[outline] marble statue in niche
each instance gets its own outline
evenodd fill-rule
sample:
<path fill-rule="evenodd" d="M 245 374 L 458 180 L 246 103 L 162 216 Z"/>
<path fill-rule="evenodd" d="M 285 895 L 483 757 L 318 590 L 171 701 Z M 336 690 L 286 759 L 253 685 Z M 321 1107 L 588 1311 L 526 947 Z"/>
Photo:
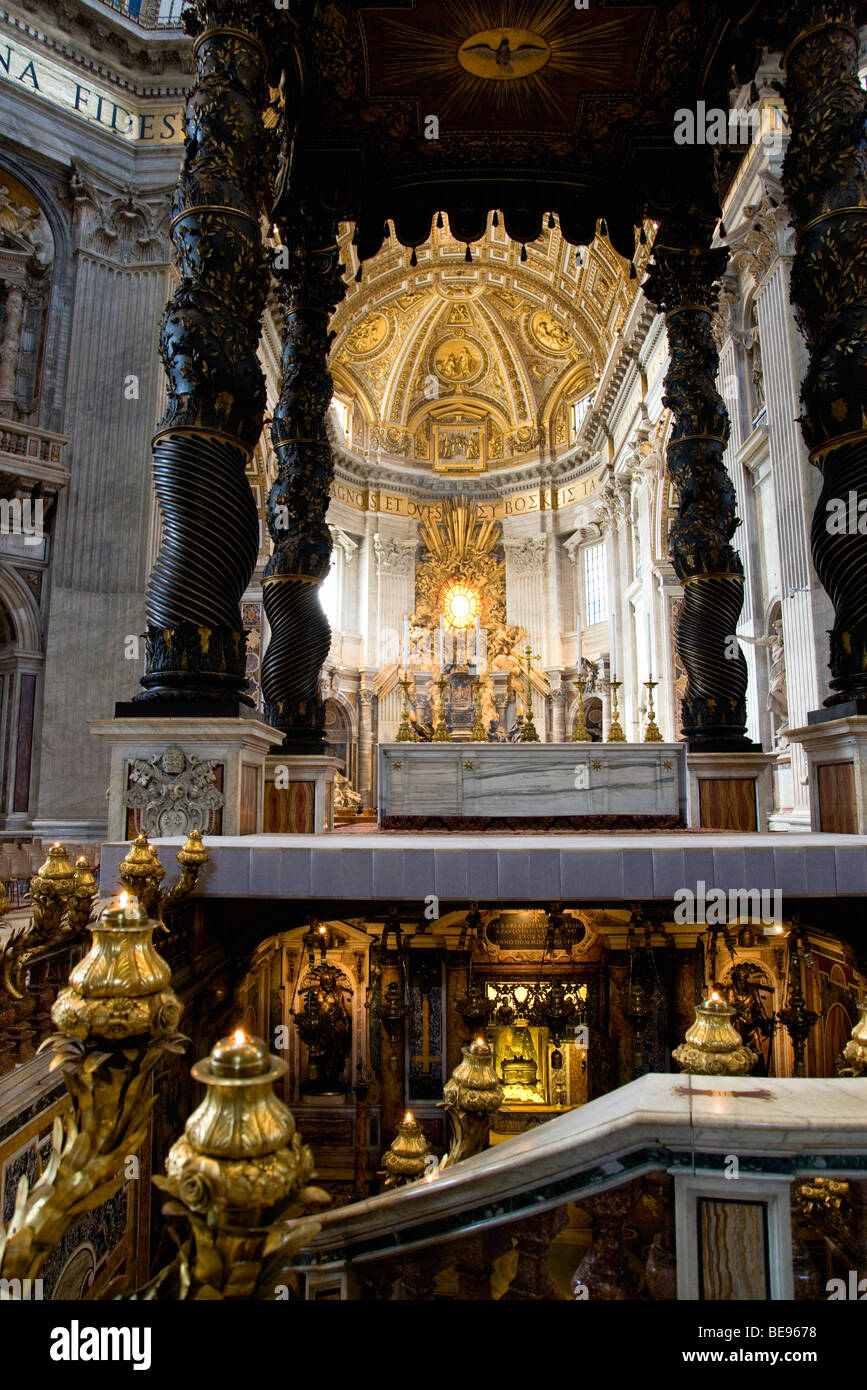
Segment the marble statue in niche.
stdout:
<path fill-rule="evenodd" d="M 759 638 L 738 635 L 738 640 L 754 646 L 768 649 L 770 658 L 770 678 L 766 707 L 774 723 L 774 736 L 778 747 L 782 748 L 788 745 L 788 717 L 787 686 L 783 626 L 781 618 L 777 618 L 771 624 L 772 632 Z"/>

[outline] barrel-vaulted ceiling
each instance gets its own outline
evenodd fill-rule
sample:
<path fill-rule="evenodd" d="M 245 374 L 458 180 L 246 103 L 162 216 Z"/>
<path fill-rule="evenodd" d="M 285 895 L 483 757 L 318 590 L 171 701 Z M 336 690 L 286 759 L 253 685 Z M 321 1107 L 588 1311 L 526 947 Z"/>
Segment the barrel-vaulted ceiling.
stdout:
<path fill-rule="evenodd" d="M 674 145 L 674 111 L 701 98 L 711 105 L 727 106 L 734 64 L 742 81 L 753 76 L 761 49 L 755 15 L 769 6 L 744 0 L 656 0 L 646 3 L 594 0 L 584 9 L 571 0 L 327 0 L 296 30 L 286 92 L 291 153 L 276 216 L 291 215 L 294 191 L 305 179 L 330 190 L 330 204 L 341 219 L 356 223 L 358 254 L 365 261 L 379 250 L 387 220 L 404 246 L 422 246 L 438 209 L 446 210 L 457 239 L 472 242 L 485 237 L 489 211 L 499 208 L 509 237 L 523 244 L 538 236 L 553 209 L 564 237 L 576 245 L 591 241 L 599 218 L 606 218 L 611 244 L 628 257 L 645 213 L 658 219 L 688 196 L 700 199 L 712 220 L 720 189 L 712 151 Z"/>
<path fill-rule="evenodd" d="M 626 276 L 628 265 L 601 236 L 581 254 L 581 262 L 556 228 L 546 227 L 526 249 L 525 261 L 498 218 L 467 260 L 465 245 L 455 240 L 444 218 L 410 267 L 408 252 L 391 237 L 377 256 L 365 264 L 361 283 L 354 283 L 334 318 L 331 363 L 337 397 L 353 406 L 350 434 L 352 446 L 420 469 L 469 474 L 555 457 L 571 444 L 570 405 L 591 391 L 638 285 Z M 343 257 L 352 265 L 348 227 L 343 234 Z"/>

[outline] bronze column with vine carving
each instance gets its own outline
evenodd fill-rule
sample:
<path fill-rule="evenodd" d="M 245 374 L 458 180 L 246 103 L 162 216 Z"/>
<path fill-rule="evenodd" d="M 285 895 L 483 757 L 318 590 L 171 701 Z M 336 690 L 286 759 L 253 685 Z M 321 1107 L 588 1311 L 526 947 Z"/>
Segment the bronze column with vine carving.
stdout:
<path fill-rule="evenodd" d="M 168 305 L 159 348 L 168 379 L 168 405 L 154 442 L 154 477 L 163 523 L 162 543 L 147 589 L 147 663 L 138 702 L 156 702 L 172 713 L 202 705 L 202 712 L 236 712 L 238 703 L 249 704 L 240 603 L 258 555 L 258 518 L 244 470 L 262 430 L 266 387 L 256 355 L 269 278 L 260 228 L 261 215 L 270 207 L 277 159 L 277 142 L 262 120 L 267 106 L 278 11 L 260 0 L 198 0 L 185 15 L 185 26 L 196 38 L 197 81 L 186 105 L 184 164 L 173 200 L 171 228 L 181 279 Z"/>
<path fill-rule="evenodd" d="M 310 199 L 298 196 L 292 214 L 280 226 L 283 245 L 278 256 L 278 292 L 283 318 L 282 385 L 272 424 L 272 441 L 278 460 L 278 474 L 268 499 L 267 524 L 275 547 L 264 574 L 263 597 L 271 635 L 263 662 L 262 679 L 267 723 L 283 731 L 283 752 L 324 752 L 324 704 L 319 691 L 319 673 L 330 649 L 331 631 L 319 600 L 319 587 L 330 567 L 332 544 L 326 518 L 335 465 L 325 426 L 333 389 L 327 358 L 332 337 L 328 320 L 345 293 L 337 241 L 337 221 Z"/>
<path fill-rule="evenodd" d="M 653 250 L 653 264 L 643 288 L 647 299 L 665 314 L 670 354 L 663 403 L 673 411 L 674 423 L 667 451 L 667 471 L 678 493 L 679 510 L 670 535 L 672 561 L 685 593 L 675 635 L 677 650 L 689 678 L 682 708 L 682 727 L 691 750 L 714 752 L 754 750 L 746 735 L 747 662 L 733 639 L 743 604 L 744 566 L 730 542 L 738 525 L 734 487 L 722 461 L 730 429 L 726 407 L 715 386 L 719 358 L 711 327 L 721 279 L 729 256 L 725 249 L 707 249 L 712 227 L 704 218 L 676 218 L 662 226 Z"/>
<path fill-rule="evenodd" d="M 848 0 L 814 3 L 796 2 L 788 7 L 783 30 L 785 87 L 791 134 L 783 169 L 783 184 L 797 237 L 790 293 L 809 352 L 809 366 L 802 388 L 802 430 L 812 461 L 824 479 L 812 525 L 812 551 L 817 574 L 834 605 L 835 619 L 830 635 L 831 696 L 825 701 L 835 718 L 845 713 L 867 713 L 867 524 L 860 509 L 867 511 L 867 139 L 865 133 L 867 98 L 858 77 L 859 40 L 855 5 Z"/>

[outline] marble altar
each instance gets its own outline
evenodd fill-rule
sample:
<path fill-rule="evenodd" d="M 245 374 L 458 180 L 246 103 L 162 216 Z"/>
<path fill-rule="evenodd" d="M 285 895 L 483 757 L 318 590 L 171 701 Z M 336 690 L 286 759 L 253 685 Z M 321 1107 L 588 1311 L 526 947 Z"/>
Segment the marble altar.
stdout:
<path fill-rule="evenodd" d="M 685 744 L 421 744 L 395 743 L 379 745 L 379 821 L 384 828 L 410 828 L 438 821 L 449 823 L 527 819 L 540 824 L 562 819 L 595 828 L 596 824 L 631 829 L 653 823 L 673 827 L 686 822 L 687 781 Z"/>

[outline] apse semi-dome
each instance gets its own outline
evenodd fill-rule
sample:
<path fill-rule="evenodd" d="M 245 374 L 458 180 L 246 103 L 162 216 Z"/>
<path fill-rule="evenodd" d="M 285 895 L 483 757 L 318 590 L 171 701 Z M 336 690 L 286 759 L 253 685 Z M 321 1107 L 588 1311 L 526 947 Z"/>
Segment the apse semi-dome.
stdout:
<path fill-rule="evenodd" d="M 363 268 L 361 283 L 354 282 L 331 324 L 336 333 L 330 362 L 350 449 L 411 469 L 464 477 L 551 459 L 568 449 L 574 436 L 573 408 L 588 397 L 635 291 L 626 275 L 627 265 L 601 237 L 579 257 L 552 227 L 526 248 L 526 261 L 501 226 L 489 225 L 487 237 L 470 250 L 453 238 L 445 218 L 417 253 L 417 266 L 410 266 L 410 252 L 390 240 Z M 354 264 L 347 228 L 343 243 L 346 265 Z"/>

